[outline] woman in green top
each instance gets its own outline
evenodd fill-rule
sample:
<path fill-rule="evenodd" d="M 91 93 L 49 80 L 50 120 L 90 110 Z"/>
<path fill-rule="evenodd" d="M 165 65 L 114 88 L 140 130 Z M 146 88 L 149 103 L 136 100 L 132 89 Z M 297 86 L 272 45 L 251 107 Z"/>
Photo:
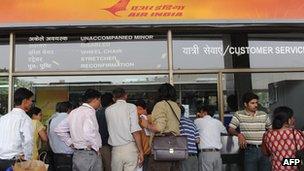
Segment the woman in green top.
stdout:
<path fill-rule="evenodd" d="M 47 141 L 47 135 L 45 126 L 41 123 L 42 117 L 42 112 L 40 108 L 36 107 L 33 107 L 28 111 L 28 115 L 31 117 L 34 130 L 33 141 L 33 150 L 32 159 L 34 160 L 38 160 L 39 158 L 38 150 L 41 148 L 41 140 L 45 142 Z"/>

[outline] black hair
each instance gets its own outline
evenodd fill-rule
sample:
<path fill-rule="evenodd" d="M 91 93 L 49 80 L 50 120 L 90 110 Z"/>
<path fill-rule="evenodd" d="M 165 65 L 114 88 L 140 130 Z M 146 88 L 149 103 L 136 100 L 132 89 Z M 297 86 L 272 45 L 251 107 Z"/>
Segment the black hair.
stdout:
<path fill-rule="evenodd" d="M 273 129 L 281 129 L 285 123 L 287 123 L 289 119 L 293 117 L 293 110 L 290 108 L 286 106 L 282 106 L 275 108 L 275 109 L 273 113 L 273 121 L 272 126 L 273 124 Z"/>
<path fill-rule="evenodd" d="M 210 106 L 199 105 L 197 108 L 197 112 L 205 112 L 212 117 L 214 116 L 214 112 L 215 112 L 213 108 Z"/>
<path fill-rule="evenodd" d="M 184 116 L 185 112 L 185 110 L 184 106 L 180 105 L 181 112 L 181 116 Z"/>
<path fill-rule="evenodd" d="M 101 93 L 98 91 L 94 89 L 87 89 L 85 93 L 84 93 L 82 97 L 82 101 L 85 103 L 90 103 L 93 99 L 97 98 L 101 98 Z"/>
<path fill-rule="evenodd" d="M 102 103 L 101 104 L 103 108 L 105 108 L 109 106 L 114 103 L 113 96 L 111 93 L 105 93 L 102 97 Z"/>
<path fill-rule="evenodd" d="M 58 112 L 59 112 L 59 107 L 62 102 L 57 102 L 55 107 L 55 111 Z"/>
<path fill-rule="evenodd" d="M 41 109 L 37 107 L 31 107 L 29 111 L 27 113 L 30 118 L 32 118 L 33 115 L 38 115 L 41 111 Z"/>
<path fill-rule="evenodd" d="M 63 113 L 67 113 L 68 111 L 73 109 L 73 105 L 68 101 L 64 101 L 66 102 L 60 102 L 58 106 L 58 111 L 56 112 Z"/>
<path fill-rule="evenodd" d="M 227 104 L 231 111 L 237 111 L 238 109 L 238 103 L 237 96 L 233 94 L 228 96 L 226 102 L 227 100 Z"/>
<path fill-rule="evenodd" d="M 161 84 L 158 90 L 158 101 L 167 100 L 176 101 L 177 97 L 175 88 L 170 84 L 166 83 L 165 84 Z"/>
<path fill-rule="evenodd" d="M 28 99 L 32 97 L 33 95 L 33 93 L 29 90 L 25 88 L 18 88 L 14 93 L 14 105 L 17 106 L 21 105 L 23 100 L 26 99 Z"/>
<path fill-rule="evenodd" d="M 259 97 L 255 94 L 252 92 L 249 92 L 245 93 L 242 97 L 242 101 L 243 105 L 244 103 L 248 104 L 251 100 L 255 99 L 259 100 Z"/>
<path fill-rule="evenodd" d="M 147 109 L 146 107 L 147 114 L 152 114 L 153 109 L 154 107 L 154 103 L 150 102 L 147 103 Z"/>
<path fill-rule="evenodd" d="M 147 106 L 146 102 L 142 99 L 138 99 L 135 103 L 136 106 L 139 106 L 143 108 L 144 109 L 148 108 L 147 107 Z"/>
<path fill-rule="evenodd" d="M 124 89 L 120 87 L 113 90 L 113 96 L 116 98 L 122 98 L 126 93 Z"/>

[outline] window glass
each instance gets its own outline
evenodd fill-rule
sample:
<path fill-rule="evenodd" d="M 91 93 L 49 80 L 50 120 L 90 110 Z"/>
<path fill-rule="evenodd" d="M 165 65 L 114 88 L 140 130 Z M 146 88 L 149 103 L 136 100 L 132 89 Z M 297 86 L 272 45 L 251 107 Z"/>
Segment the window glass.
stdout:
<path fill-rule="evenodd" d="M 220 69 L 224 68 L 223 42 L 219 39 L 214 39 L 210 40 L 206 39 L 198 40 L 175 40 L 174 38 L 173 43 L 173 59 L 174 69 Z"/>
<path fill-rule="evenodd" d="M 174 85 L 177 91 L 178 99 L 178 100 L 185 108 L 185 116 L 190 117 L 196 117 L 197 109 L 197 107 L 201 105 L 206 106 L 211 106 L 214 111 L 217 118 L 219 118 L 218 111 L 217 87 L 217 75 L 215 74 L 190 74 L 184 75 L 180 74 L 182 75 L 174 75 Z"/>
<path fill-rule="evenodd" d="M 259 96 L 259 104 L 258 109 L 266 112 L 267 113 L 271 114 L 276 107 L 281 106 L 287 106 L 293 109 L 296 120 L 296 125 L 298 129 L 304 127 L 303 107 L 302 100 L 304 96 L 304 92 L 302 91 L 304 87 L 304 73 L 246 73 L 224 74 L 223 81 L 224 94 L 225 102 L 225 110 L 227 115 L 232 114 L 236 111 L 243 109 L 243 105 L 241 101 L 242 95 L 248 91 L 252 91 Z"/>
<path fill-rule="evenodd" d="M 156 35 L 87 35 L 81 36 L 55 35 L 30 35 L 32 36 L 17 37 L 16 42 L 16 71 L 70 71 L 103 70 L 163 70 L 168 68 L 167 55 L 167 43 L 165 38 L 161 38 Z"/>
<path fill-rule="evenodd" d="M 135 103 L 139 99 L 144 99 L 148 103 L 154 104 L 159 86 L 159 85 L 168 81 L 168 75 L 130 75 L 116 76 L 110 75 L 108 76 L 65 76 L 43 77 L 19 77 L 15 78 L 15 87 L 25 87 L 31 89 L 35 94 L 35 105 L 39 107 L 43 110 L 44 114 L 44 120 L 47 120 L 54 112 L 56 103 L 62 101 L 68 100 L 78 107 L 81 103 L 81 98 L 83 93 L 89 88 L 97 89 L 102 93 L 108 92 L 112 92 L 114 88 L 120 87 L 124 88 L 128 94 L 128 102 Z"/>
<path fill-rule="evenodd" d="M 260 53 L 256 52 L 257 53 L 251 53 L 250 56 L 250 67 L 253 68 L 287 68 L 300 67 L 304 67 L 304 41 L 282 41 L 252 40 L 253 41 L 249 41 L 249 47 L 255 48 L 257 49 L 261 49 Z"/>
<path fill-rule="evenodd" d="M 0 72 L 8 72 L 9 64 L 9 38 L 7 37 L 1 37 L 0 35 Z"/>
<path fill-rule="evenodd" d="M 0 115 L 3 115 L 7 113 L 8 107 L 7 109 L 8 105 L 8 81 L 7 77 L 0 77 Z"/>

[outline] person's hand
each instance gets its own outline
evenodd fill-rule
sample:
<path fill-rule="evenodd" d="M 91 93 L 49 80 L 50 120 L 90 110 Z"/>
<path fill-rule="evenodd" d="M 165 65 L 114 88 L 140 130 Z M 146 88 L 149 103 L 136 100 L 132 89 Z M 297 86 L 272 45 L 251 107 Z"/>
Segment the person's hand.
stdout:
<path fill-rule="evenodd" d="M 100 148 L 97 152 L 97 154 L 100 158 L 101 154 Z"/>
<path fill-rule="evenodd" d="M 238 134 L 238 139 L 239 145 L 241 149 L 245 149 L 247 146 L 247 142 L 243 134 L 241 133 Z"/>
<path fill-rule="evenodd" d="M 138 155 L 138 164 L 136 164 L 140 167 L 144 166 L 143 165 L 144 159 L 144 153 L 143 152 L 139 152 Z"/>
<path fill-rule="evenodd" d="M 27 161 L 25 159 L 25 155 L 24 154 L 20 154 L 18 158 L 18 160 L 25 161 Z"/>

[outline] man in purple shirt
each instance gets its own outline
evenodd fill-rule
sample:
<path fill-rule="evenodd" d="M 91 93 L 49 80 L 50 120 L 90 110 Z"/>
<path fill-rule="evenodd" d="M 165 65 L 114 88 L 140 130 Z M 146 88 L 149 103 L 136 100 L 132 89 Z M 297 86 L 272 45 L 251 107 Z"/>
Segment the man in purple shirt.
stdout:
<path fill-rule="evenodd" d="M 100 108 L 101 100 L 101 94 L 99 91 L 92 89 L 88 89 L 84 94 L 82 98 L 83 104 L 79 107 L 75 109 L 69 114 L 67 118 L 60 123 L 55 130 L 58 136 L 69 146 L 75 149 L 73 157 L 73 171 L 98 171 L 102 170 L 102 164 L 100 155 L 99 150 L 102 146 L 101 137 L 99 133 L 99 128 L 98 123 L 96 117 L 96 109 Z"/>

